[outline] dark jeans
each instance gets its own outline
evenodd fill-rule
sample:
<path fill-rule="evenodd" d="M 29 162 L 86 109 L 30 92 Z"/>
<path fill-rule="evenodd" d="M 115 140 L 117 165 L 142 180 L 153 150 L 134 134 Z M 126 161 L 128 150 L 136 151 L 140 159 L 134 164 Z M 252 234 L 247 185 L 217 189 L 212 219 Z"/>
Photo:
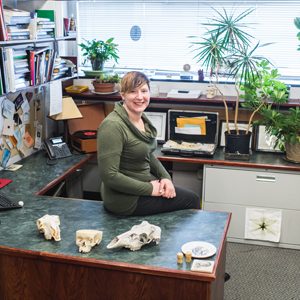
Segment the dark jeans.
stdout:
<path fill-rule="evenodd" d="M 189 209 L 200 209 L 200 198 L 197 194 L 190 190 L 181 187 L 175 186 L 176 192 L 176 197 L 171 199 L 161 197 L 149 196 L 141 196 L 139 197 L 137 206 L 135 210 L 132 214 L 134 216 L 141 216 L 161 213 L 174 211 L 178 210 Z"/>

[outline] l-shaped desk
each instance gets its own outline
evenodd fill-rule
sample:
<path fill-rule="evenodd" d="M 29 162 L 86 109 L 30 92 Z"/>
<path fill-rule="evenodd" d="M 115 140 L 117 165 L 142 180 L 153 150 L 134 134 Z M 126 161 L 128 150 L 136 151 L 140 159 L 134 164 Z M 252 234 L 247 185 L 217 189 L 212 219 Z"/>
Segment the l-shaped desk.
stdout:
<path fill-rule="evenodd" d="M 284 154 L 253 151 L 249 161 L 225 160 L 222 148 L 219 148 L 212 158 L 198 157 L 184 157 L 163 155 L 160 151 L 156 153 L 159 159 L 167 164 L 196 165 L 203 167 L 203 181 L 202 196 L 203 210 L 227 211 L 232 212 L 232 219 L 228 235 L 228 240 L 238 242 L 258 244 L 280 247 L 300 249 L 300 237 L 294 228 L 300 228 L 300 205 L 298 187 L 300 180 L 300 165 L 284 160 Z M 275 210 L 281 214 L 280 239 L 276 243 L 260 239 L 253 240 L 245 238 L 246 212 L 254 208 L 261 209 L 261 220 L 264 213 L 268 214 Z M 166 112 L 170 109 L 201 111 L 219 111 L 221 120 L 225 119 L 222 99 L 218 97 L 209 100 L 203 95 L 197 99 L 181 99 L 167 98 L 165 94 L 161 94 L 157 97 L 152 97 L 149 108 L 150 110 Z M 87 103 L 102 103 L 107 110 L 111 109 L 116 101 L 120 101 L 120 95 L 96 95 L 90 92 L 72 95 L 77 102 L 83 101 Z M 226 101 L 229 108 L 230 118 L 233 118 L 235 103 L 235 97 L 226 97 Z M 292 99 L 286 104 L 282 105 L 283 110 L 300 105 L 300 99 Z M 247 121 L 251 112 L 241 109 L 239 116 Z"/>
<path fill-rule="evenodd" d="M 39 152 L 21 161 L 23 167 L 16 172 L 1 171 L 1 177 L 9 178 L 14 181 L 2 189 L 3 193 L 17 201 L 24 201 L 24 208 L 0 211 L 0 299 L 130 299 L 223 299 L 226 250 L 226 236 L 229 225 L 231 214 L 226 212 L 210 212 L 195 210 L 188 210 L 143 217 L 116 217 L 105 212 L 101 201 L 69 199 L 39 195 L 39 191 L 44 192 L 89 161 L 90 155 L 77 155 L 57 161 L 56 165 L 48 165 L 44 152 Z M 139 224 L 142 220 L 160 226 L 163 233 L 159 245 L 151 244 L 144 246 L 141 250 L 133 252 L 127 249 L 110 250 L 105 247 L 115 236 L 128 230 L 134 225 Z M 176 255 L 184 243 L 195 240 L 206 241 L 216 245 L 217 253 L 208 259 L 215 261 L 213 273 L 192 272 L 190 263 L 177 264 Z M 37 232 L 36 220 L 46 214 L 60 216 L 62 240 L 58 242 L 45 240 L 42 233 Z M 103 240 L 88 254 L 79 253 L 75 241 L 75 232 L 79 229 L 97 229 L 103 231 Z"/>

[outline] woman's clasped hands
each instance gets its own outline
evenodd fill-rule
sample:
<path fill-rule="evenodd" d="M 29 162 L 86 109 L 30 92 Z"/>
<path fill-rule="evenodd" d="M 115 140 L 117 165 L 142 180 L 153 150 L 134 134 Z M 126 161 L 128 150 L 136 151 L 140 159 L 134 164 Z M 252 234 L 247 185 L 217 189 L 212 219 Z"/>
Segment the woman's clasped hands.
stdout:
<path fill-rule="evenodd" d="M 151 183 L 153 187 L 152 196 L 160 196 L 166 198 L 172 198 L 176 197 L 175 187 L 174 186 L 171 180 L 167 179 L 163 179 L 159 180 L 155 180 L 151 181 Z"/>

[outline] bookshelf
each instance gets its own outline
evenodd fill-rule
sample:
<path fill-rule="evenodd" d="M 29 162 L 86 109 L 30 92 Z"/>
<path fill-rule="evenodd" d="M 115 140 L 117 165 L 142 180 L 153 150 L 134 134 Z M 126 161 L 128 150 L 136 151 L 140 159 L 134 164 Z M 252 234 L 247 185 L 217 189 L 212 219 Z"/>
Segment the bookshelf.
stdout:
<path fill-rule="evenodd" d="M 4 47 L 17 45 L 28 44 L 34 44 L 47 43 L 51 43 L 57 41 L 76 41 L 76 37 L 73 37 L 65 36 L 63 37 L 59 37 L 44 39 L 22 40 L 18 41 L 14 40 L 8 41 L 0 41 L 0 47 Z"/>
<path fill-rule="evenodd" d="M 33 35 L 30 30 L 28 35 L 26 26 L 20 25 L 21 32 L 26 32 L 19 35 L 13 34 L 7 35 L 5 19 L 0 17 L 0 102 L 3 108 L 0 118 L 0 123 L 3 124 L 3 129 L 0 133 L 0 170 L 17 162 L 41 149 L 42 141 L 46 138 L 57 135 L 60 129 L 56 123 L 48 118 L 49 113 L 51 88 L 52 84 L 61 84 L 57 79 L 67 80 L 75 76 L 73 67 L 62 58 L 72 61 L 67 57 L 70 49 L 77 40 L 76 36 L 63 36 L 63 28 L 56 29 L 62 23 L 62 19 L 68 12 L 64 9 L 67 5 L 60 2 L 46 1 L 39 1 L 43 3 L 42 10 L 55 10 L 55 16 L 58 20 L 53 27 L 53 20 L 44 20 L 44 24 L 49 26 L 45 32 L 52 30 L 52 34 L 37 34 Z M 23 1 L 23 6 L 21 1 L 8 1 L 0 0 L 0 16 L 4 16 L 3 12 L 3 5 L 13 5 L 18 8 L 31 11 L 41 10 L 41 6 L 36 6 L 34 1 Z M 60 74 L 60 65 L 65 73 Z M 12 32 L 18 32 L 18 28 L 13 28 Z M 72 58 L 77 57 L 75 52 Z"/>
<path fill-rule="evenodd" d="M 0 95 L 5 95 L 9 93 L 13 93 L 22 89 L 46 83 L 58 79 L 72 76 L 75 70 L 70 66 L 71 62 L 60 56 L 62 41 L 76 41 L 76 36 L 58 36 L 63 31 L 55 26 L 62 23 L 56 21 L 56 12 L 52 9 L 36 9 L 28 11 L 3 5 L 4 1 L 0 0 L 0 58 L 1 62 L 0 73 Z M 21 53 L 23 49 L 23 53 L 21 59 L 15 52 Z M 67 55 L 61 55 L 66 57 Z"/>

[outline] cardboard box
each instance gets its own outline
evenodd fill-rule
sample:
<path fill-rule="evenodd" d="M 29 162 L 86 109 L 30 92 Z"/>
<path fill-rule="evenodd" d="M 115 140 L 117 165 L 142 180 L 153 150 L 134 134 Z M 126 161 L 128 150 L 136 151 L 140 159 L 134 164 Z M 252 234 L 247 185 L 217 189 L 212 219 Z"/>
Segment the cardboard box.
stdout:
<path fill-rule="evenodd" d="M 70 135 L 71 146 L 76 150 L 80 152 L 88 153 L 97 152 L 97 130 L 99 126 L 106 116 L 104 110 L 104 105 L 98 103 L 94 104 L 87 104 L 77 105 L 83 117 L 84 118 L 68 120 L 68 127 Z"/>

